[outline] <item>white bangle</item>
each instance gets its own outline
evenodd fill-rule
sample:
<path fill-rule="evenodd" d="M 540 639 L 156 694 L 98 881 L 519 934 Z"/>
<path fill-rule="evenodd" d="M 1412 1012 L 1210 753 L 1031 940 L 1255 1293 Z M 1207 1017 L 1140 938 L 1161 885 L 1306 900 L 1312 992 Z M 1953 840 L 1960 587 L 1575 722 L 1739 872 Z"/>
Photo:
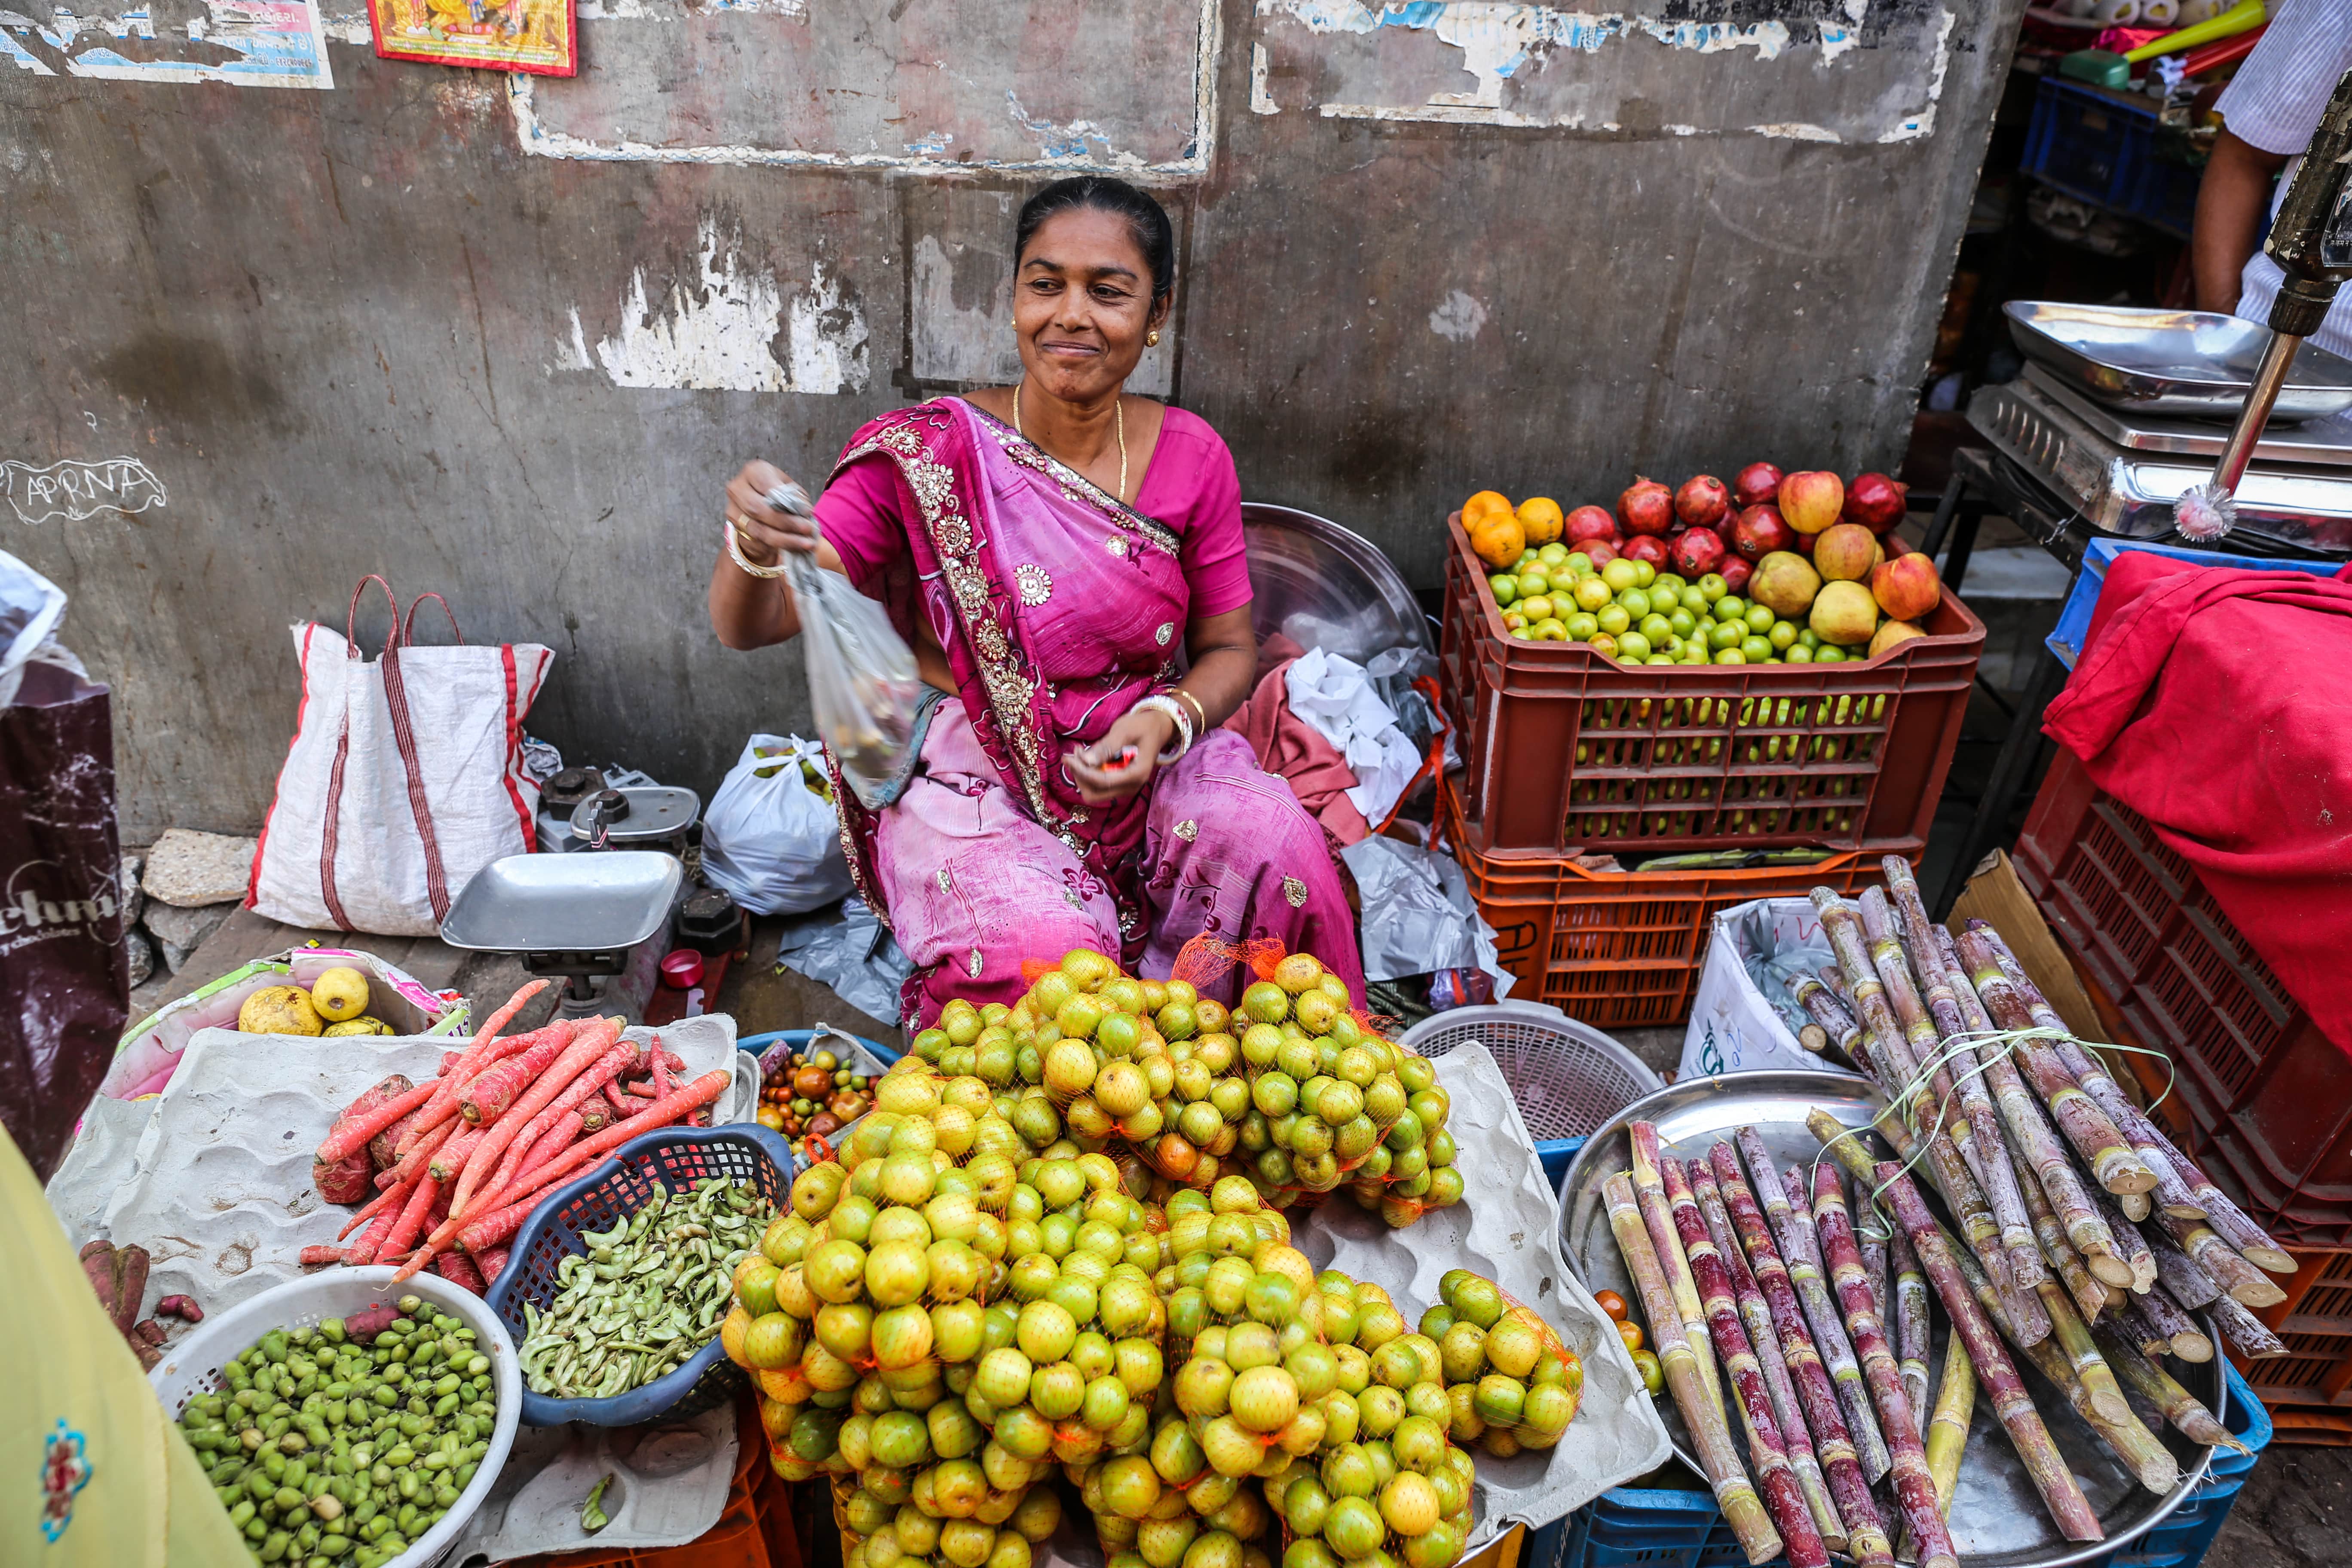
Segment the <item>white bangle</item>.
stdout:
<path fill-rule="evenodd" d="M 1156 759 L 1156 765 L 1165 766 L 1181 759 L 1189 751 L 1194 739 L 1192 719 L 1181 704 L 1168 695 L 1153 694 L 1136 702 L 1129 711 L 1154 710 L 1168 716 L 1176 727 L 1179 739 L 1172 752 L 1162 751 Z"/>
<path fill-rule="evenodd" d="M 737 525 L 722 518 L 724 542 L 728 553 L 736 565 L 751 577 L 766 580 L 784 576 L 786 569 L 781 560 L 776 565 L 764 567 L 752 563 L 743 552 Z"/>

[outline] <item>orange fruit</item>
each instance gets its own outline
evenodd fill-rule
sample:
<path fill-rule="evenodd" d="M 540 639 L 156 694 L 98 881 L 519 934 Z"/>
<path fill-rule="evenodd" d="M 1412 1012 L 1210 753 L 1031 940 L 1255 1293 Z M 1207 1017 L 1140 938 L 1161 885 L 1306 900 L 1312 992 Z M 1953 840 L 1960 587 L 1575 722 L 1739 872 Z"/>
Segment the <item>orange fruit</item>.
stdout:
<path fill-rule="evenodd" d="M 1488 566 L 1497 569 L 1517 563 L 1527 544 L 1526 531 L 1506 504 L 1504 510 L 1485 513 L 1475 524 L 1465 521 L 1475 552 Z"/>
<path fill-rule="evenodd" d="M 1512 512 L 1512 505 L 1506 497 L 1493 490 L 1481 490 L 1465 501 L 1461 510 L 1462 521 L 1465 531 L 1474 531 L 1488 515 L 1497 513 L 1507 515 Z"/>
<path fill-rule="evenodd" d="M 1539 546 L 1560 540 L 1564 528 L 1564 516 L 1557 502 L 1549 497 L 1536 497 L 1522 502 L 1516 510 L 1516 515 L 1523 529 L 1527 545 Z"/>

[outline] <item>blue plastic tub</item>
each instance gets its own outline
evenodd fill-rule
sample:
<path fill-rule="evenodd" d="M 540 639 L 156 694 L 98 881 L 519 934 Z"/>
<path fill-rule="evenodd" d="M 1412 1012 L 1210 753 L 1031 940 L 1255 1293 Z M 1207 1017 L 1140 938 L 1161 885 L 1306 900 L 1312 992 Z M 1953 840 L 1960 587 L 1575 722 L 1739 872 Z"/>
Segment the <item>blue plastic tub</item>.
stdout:
<path fill-rule="evenodd" d="M 2024 173 L 2062 192 L 2187 240 L 2193 224 L 2201 171 L 2160 156 L 2157 145 L 2158 123 L 2157 101 L 2138 94 L 2116 94 L 2056 77 L 2044 77 L 2038 89 L 2021 166 Z"/>
<path fill-rule="evenodd" d="M 1530 1568 L 1728 1568 L 1744 1567 L 1746 1558 L 1709 1493 L 1623 1487 L 1612 1489 L 1570 1517 L 1557 1563 L 1537 1556 Z M 2171 1514 L 2145 1533 L 2086 1562 L 2083 1568 L 2193 1568 L 2202 1560 L 2232 1508 L 2247 1475 L 2273 1435 L 2271 1419 L 2252 1387 L 2225 1362 L 2227 1404 L 2222 1421 L 2254 1453 L 2245 1456 L 2216 1451 L 2207 1476 Z M 1785 1559 L 1777 1559 L 1767 1568 L 1785 1568 Z"/>
<path fill-rule="evenodd" d="M 2045 644 L 2066 669 L 2074 669 L 2090 627 L 2107 569 L 2125 552 L 2146 552 L 2200 565 L 2237 569 L 2290 571 L 2317 576 L 2335 576 L 2346 564 L 2339 561 L 2259 558 L 2132 541 L 2100 539 L 2089 543 L 2055 628 Z"/>
<path fill-rule="evenodd" d="M 610 1159 L 561 1189 L 531 1213 L 511 1242 L 509 1261 L 485 1299 L 520 1346 L 526 1333 L 524 1306 L 527 1301 L 544 1310 L 552 1300 L 558 1269 L 565 1258 L 587 1252 L 582 1232 L 604 1232 L 646 1205 L 657 1190 L 676 1191 L 712 1176 L 754 1180 L 780 1215 L 789 1212 L 792 1160 L 783 1136 L 754 1123 L 732 1123 L 714 1128 L 671 1127 L 650 1131 L 622 1144 Z M 520 1421 L 526 1426 L 543 1426 L 575 1421 L 604 1426 L 689 1417 L 730 1402 L 747 1381 L 714 1339 L 682 1365 L 645 1386 L 605 1399 L 562 1399 L 524 1391 Z"/>

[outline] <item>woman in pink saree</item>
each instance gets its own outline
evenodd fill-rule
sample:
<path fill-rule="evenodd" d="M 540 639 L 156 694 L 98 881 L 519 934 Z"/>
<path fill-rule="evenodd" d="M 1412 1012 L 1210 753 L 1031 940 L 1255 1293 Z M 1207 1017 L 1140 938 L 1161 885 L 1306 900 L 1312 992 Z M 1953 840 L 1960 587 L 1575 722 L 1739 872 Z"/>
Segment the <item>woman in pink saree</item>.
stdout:
<path fill-rule="evenodd" d="M 1256 668 L 1236 476 L 1230 452 L 1204 421 L 1121 390 L 1168 315 L 1173 280 L 1171 229 L 1157 202 L 1122 181 L 1086 176 L 1050 184 L 1023 207 L 1016 236 L 1015 322 L 1024 374 L 1016 386 L 942 398 L 878 418 L 853 436 L 816 507 L 816 531 L 764 500 L 785 476 L 768 462 L 750 462 L 727 488 L 727 542 L 710 583 L 712 625 L 728 647 L 755 648 L 796 636 L 799 618 L 775 565 L 785 550 L 806 551 L 889 609 L 929 684 L 911 773 L 877 810 L 835 783 L 849 863 L 858 887 L 917 965 L 901 1001 L 908 1026 L 927 1026 L 950 997 L 1013 1004 L 1027 988 L 1021 963 L 1090 947 L 1142 973 L 1164 976 L 1188 939 L 1271 939 L 1314 955 L 1361 994 L 1354 922 L 1320 829 L 1237 733 L 1219 728 L 1247 697 Z"/>

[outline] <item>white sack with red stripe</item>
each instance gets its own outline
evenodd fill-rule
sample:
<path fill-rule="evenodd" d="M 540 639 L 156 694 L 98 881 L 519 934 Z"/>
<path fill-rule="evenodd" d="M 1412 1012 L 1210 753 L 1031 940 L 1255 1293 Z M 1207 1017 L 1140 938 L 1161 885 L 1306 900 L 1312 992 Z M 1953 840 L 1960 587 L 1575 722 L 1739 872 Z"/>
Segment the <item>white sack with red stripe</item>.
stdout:
<path fill-rule="evenodd" d="M 344 635 L 315 622 L 292 626 L 303 681 L 297 727 L 255 860 L 247 904 L 270 919 L 302 927 L 406 936 L 433 936 L 457 894 L 484 865 L 530 848 L 540 789 L 521 766 L 521 726 L 553 659 L 551 648 L 535 644 L 414 647 L 410 640 L 417 607 L 438 595 L 419 595 L 377 659 L 364 658 L 352 632 L 358 601 L 370 581 L 391 589 L 373 576 L 360 584 Z"/>

